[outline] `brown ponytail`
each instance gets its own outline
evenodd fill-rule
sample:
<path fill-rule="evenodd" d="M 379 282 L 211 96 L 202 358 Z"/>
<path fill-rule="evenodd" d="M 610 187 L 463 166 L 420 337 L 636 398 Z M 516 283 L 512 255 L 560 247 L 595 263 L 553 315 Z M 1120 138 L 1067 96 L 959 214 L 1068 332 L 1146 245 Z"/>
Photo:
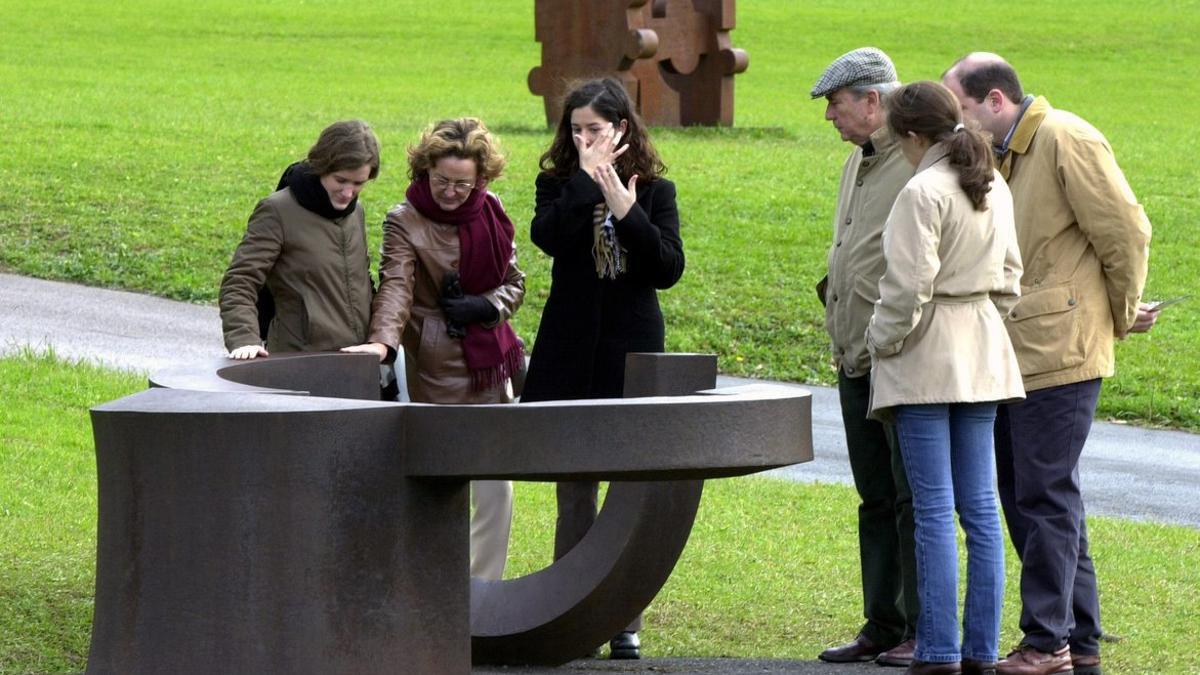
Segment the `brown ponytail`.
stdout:
<path fill-rule="evenodd" d="M 978 211 L 987 210 L 986 198 L 994 176 L 994 161 L 990 135 L 980 130 L 976 124 L 963 125 L 959 103 L 953 93 L 940 83 L 929 81 L 920 81 L 903 86 L 887 98 L 888 125 L 896 136 L 905 136 L 911 132 L 933 143 L 942 143 L 948 150 L 949 162 L 958 172 L 960 185 Z"/>

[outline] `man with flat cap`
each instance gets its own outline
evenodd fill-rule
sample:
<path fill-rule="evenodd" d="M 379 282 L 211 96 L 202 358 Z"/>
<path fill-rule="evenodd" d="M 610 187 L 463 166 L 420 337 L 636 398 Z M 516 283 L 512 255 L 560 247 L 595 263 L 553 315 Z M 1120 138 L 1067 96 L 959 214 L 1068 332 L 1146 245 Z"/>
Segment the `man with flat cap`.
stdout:
<path fill-rule="evenodd" d="M 858 525 L 865 623 L 851 643 L 826 649 L 818 658 L 832 662 L 876 661 L 883 665 L 906 666 L 911 662 L 918 614 L 914 549 L 914 525 L 911 495 L 892 427 L 867 418 L 870 393 L 870 358 L 864 338 L 885 266 L 882 247 L 882 229 L 897 194 L 914 173 L 886 124 L 884 100 L 900 84 L 892 60 L 879 49 L 867 47 L 848 52 L 831 63 L 811 90 L 812 98 L 826 98 L 825 116 L 845 140 L 856 146 L 843 167 L 833 223 L 833 242 L 828 254 L 828 273 L 816 290 L 826 309 L 826 326 L 830 336 L 852 473 L 859 496 Z"/>
<path fill-rule="evenodd" d="M 993 135 L 1000 172 L 1012 191 L 1019 249 L 1024 265 L 1020 301 L 1005 319 L 1028 396 L 1023 402 L 999 405 L 995 431 L 998 489 L 1011 539 L 1021 561 L 1021 645 L 997 664 L 997 671 L 1008 675 L 1099 674 L 1101 632 L 1095 571 L 1090 554 L 1077 465 L 1093 419 L 1103 379 L 1114 374 L 1114 340 L 1151 329 L 1158 313 L 1140 300 L 1147 272 L 1151 227 L 1102 134 L 1078 116 L 1052 108 L 1045 98 L 1025 94 L 1013 67 L 996 54 L 972 53 L 956 62 L 942 78 L 959 99 L 965 116 Z"/>

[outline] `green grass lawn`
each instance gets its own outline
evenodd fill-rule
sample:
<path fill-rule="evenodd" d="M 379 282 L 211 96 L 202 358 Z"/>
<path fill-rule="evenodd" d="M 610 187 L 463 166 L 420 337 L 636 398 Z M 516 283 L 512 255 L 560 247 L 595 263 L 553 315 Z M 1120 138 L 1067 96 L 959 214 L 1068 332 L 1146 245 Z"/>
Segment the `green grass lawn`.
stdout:
<path fill-rule="evenodd" d="M 824 647 L 851 637 L 861 621 L 855 517 L 856 497 L 849 486 L 795 484 L 771 479 L 751 477 L 708 482 L 694 531 L 675 572 L 646 615 L 645 653 L 650 656 L 719 656 L 812 659 Z M 87 408 L 144 389 L 142 377 L 21 354 L 0 360 L 0 515 L 0 673 L 63 673 L 83 670 L 89 642 L 94 580 L 96 492 L 94 453 Z M 1194 608 L 1200 601 L 1200 530 L 1094 517 L 1089 523 L 1107 630 L 1127 639 L 1105 648 L 1106 673 L 1142 674 L 1150 663 L 1156 673 L 1200 672 L 1200 652 L 1187 647 L 1195 636 Z M 552 484 L 520 483 L 516 486 L 515 522 L 509 576 L 518 576 L 542 568 L 551 557 L 554 505 Z M 1017 642 L 1017 564 L 1010 548 L 1002 646 Z"/>
<path fill-rule="evenodd" d="M 302 155 L 324 125 L 338 118 L 363 117 L 375 125 L 383 145 L 384 172 L 363 196 L 371 223 L 403 196 L 403 150 L 432 119 L 478 114 L 500 133 L 512 161 L 507 177 L 494 185 L 518 225 L 520 253 L 529 278 L 527 303 L 514 322 L 526 340 L 533 338 L 547 291 L 549 261 L 527 241 L 537 158 L 548 142 L 540 100 L 527 93 L 526 76 L 541 56 L 533 37 L 533 0 L 489 0 L 326 3 L 136 0 L 119 4 L 58 0 L 23 4 L 8 0 L 0 27 L 0 183 L 0 269 L 203 302 L 213 302 L 222 273 L 255 202 L 273 187 L 282 168 Z M 1198 149 L 1192 122 L 1200 97 L 1194 80 L 1200 1 L 1090 1 L 979 3 L 758 0 L 740 4 L 733 44 L 750 52 L 750 69 L 736 80 L 736 129 L 657 130 L 654 134 L 679 189 L 689 269 L 680 285 L 663 295 L 670 350 L 716 352 L 725 373 L 831 384 L 821 310 L 810 288 L 822 276 L 837 175 L 849 148 L 822 119 L 823 103 L 809 101 L 806 92 L 831 58 L 868 42 L 891 53 L 904 79 L 936 78 L 953 59 L 972 48 L 998 51 L 1015 62 L 1028 89 L 1091 120 L 1106 133 L 1155 227 L 1148 297 L 1163 298 L 1191 291 L 1200 271 L 1193 158 Z M 1200 430 L 1200 299 L 1170 309 L 1154 332 L 1119 345 L 1119 374 L 1107 384 L 1100 409 L 1103 416 Z"/>

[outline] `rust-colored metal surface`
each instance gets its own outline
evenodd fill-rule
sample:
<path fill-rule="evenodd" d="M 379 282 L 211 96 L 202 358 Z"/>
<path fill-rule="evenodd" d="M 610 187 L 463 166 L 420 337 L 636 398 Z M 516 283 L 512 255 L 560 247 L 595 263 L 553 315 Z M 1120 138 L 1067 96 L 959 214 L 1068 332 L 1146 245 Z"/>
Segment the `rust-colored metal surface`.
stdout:
<path fill-rule="evenodd" d="M 542 44 L 542 63 L 531 70 L 527 80 L 532 93 L 543 97 L 547 123 L 555 127 L 562 114 L 562 99 L 573 81 L 602 76 L 614 76 L 623 82 L 647 124 L 661 126 L 711 125 L 732 126 L 734 114 L 734 76 L 746 70 L 750 59 L 744 50 L 733 48 L 730 33 L 735 24 L 735 0 L 535 0 L 535 39 Z"/>
<path fill-rule="evenodd" d="M 236 368 L 238 383 L 224 380 L 227 360 L 154 376 L 155 388 L 93 408 L 99 491 L 97 590 L 88 673 L 335 672 L 378 673 L 407 672 L 469 673 L 471 661 L 488 662 L 553 664 L 565 662 L 604 640 L 648 604 L 669 574 L 688 536 L 700 495 L 700 481 L 662 479 L 731 475 L 812 459 L 807 392 L 770 386 L 717 390 L 702 395 L 491 406 L 444 406 L 376 402 L 378 369 L 369 355 L 311 354 L 257 360 Z M 469 580 L 467 481 L 492 476 L 553 480 L 581 477 L 634 480 L 613 484 L 597 523 L 575 551 L 544 570 L 523 578 L 490 584 Z M 674 393 L 712 386 L 712 357 L 649 355 L 630 359 L 630 394 Z M 357 399 L 301 395 L 332 390 L 358 392 Z M 762 433 L 730 419 L 729 412 L 762 423 Z M 612 435 L 614 419 L 637 433 Z M 524 434 L 524 444 L 502 438 L 508 434 Z"/>

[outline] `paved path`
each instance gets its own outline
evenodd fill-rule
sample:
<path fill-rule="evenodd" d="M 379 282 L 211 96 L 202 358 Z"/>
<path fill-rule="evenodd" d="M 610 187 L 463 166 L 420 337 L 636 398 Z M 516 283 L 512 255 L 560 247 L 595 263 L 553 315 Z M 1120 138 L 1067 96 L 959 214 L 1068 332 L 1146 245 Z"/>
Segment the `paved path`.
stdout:
<path fill-rule="evenodd" d="M 214 307 L 171 301 L 149 296 L 0 274 L 0 353 L 29 345 L 37 349 L 53 348 L 58 355 L 74 359 L 89 359 L 111 366 L 150 372 L 172 364 L 207 359 L 223 353 L 219 318 Z M 1095 424 L 1080 464 L 1089 513 L 1188 525 L 1200 528 L 1200 500 L 1196 499 L 1200 478 L 1200 435 L 1106 423 Z M 770 474 L 802 482 L 850 483 L 850 478 L 836 389 L 805 386 L 812 392 L 815 461 L 778 470 Z M 721 384 L 746 383 L 744 379 L 721 377 Z"/>
<path fill-rule="evenodd" d="M 860 675 L 866 674 L 885 675 L 902 675 L 905 670 L 898 668 L 882 668 L 874 663 L 856 664 L 832 664 L 816 661 L 776 660 L 771 659 L 683 658 L 651 658 L 637 661 L 614 661 L 602 659 L 581 659 L 559 667 L 523 667 L 479 666 L 472 669 L 473 675 L 562 675 L 577 674 L 598 675 L 616 673 L 642 673 L 658 675 Z"/>

